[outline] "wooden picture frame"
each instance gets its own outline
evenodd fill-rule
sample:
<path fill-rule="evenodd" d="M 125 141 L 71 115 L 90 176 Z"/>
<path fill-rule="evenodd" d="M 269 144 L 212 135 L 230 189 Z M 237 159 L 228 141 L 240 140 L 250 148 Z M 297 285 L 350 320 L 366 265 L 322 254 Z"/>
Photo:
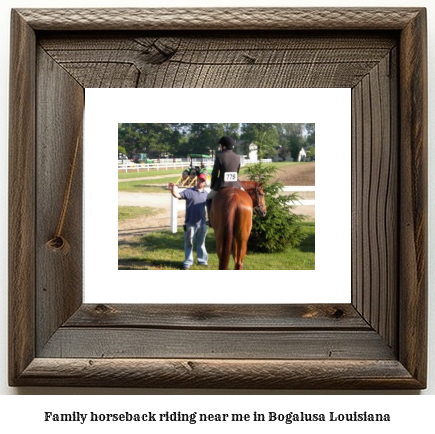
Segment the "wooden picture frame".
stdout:
<path fill-rule="evenodd" d="M 398 8 L 218 9 L 21 9 L 12 11 L 10 89 L 9 312 L 9 381 L 11 386 L 82 386 L 271 389 L 417 389 L 426 388 L 427 354 L 427 79 L 426 10 L 422 8 Z M 352 303 L 343 305 L 194 305 L 190 304 L 92 305 L 82 304 L 82 202 L 83 180 L 81 152 L 84 87 L 347 87 L 352 89 Z"/>

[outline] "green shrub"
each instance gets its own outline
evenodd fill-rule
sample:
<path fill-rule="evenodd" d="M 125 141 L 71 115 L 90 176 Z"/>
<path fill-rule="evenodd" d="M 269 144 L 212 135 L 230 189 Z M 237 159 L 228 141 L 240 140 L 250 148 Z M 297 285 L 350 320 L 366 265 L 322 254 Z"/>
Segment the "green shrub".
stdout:
<path fill-rule="evenodd" d="M 296 247 L 303 241 L 304 237 L 300 224 L 304 218 L 303 216 L 294 214 L 292 210 L 294 206 L 290 204 L 298 199 L 297 194 L 287 195 L 282 195 L 278 194 L 283 190 L 283 183 L 270 181 L 277 170 L 275 167 L 260 163 L 247 167 L 246 173 L 251 181 L 264 182 L 264 190 L 267 209 L 267 216 L 263 218 L 257 216 L 254 212 L 253 225 L 248 244 L 248 248 L 253 251 L 271 253 L 280 252 L 284 250 L 288 247 Z"/>

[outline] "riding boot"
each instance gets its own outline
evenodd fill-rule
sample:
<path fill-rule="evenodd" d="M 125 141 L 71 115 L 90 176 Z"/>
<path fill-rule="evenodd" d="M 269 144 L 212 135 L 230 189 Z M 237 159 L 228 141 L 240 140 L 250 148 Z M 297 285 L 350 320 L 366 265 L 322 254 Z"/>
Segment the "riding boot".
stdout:
<path fill-rule="evenodd" d="M 207 215 L 208 220 L 207 218 L 206 224 L 210 227 L 212 227 L 211 224 L 210 216 L 211 204 L 212 200 L 211 199 L 207 199 L 206 201 Z"/>

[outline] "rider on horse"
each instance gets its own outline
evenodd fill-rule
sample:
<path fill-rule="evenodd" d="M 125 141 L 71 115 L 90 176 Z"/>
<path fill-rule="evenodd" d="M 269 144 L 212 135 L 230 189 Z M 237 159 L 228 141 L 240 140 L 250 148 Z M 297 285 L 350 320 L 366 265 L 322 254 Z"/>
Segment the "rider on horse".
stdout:
<path fill-rule="evenodd" d="M 224 136 L 218 142 L 221 146 L 222 152 L 219 152 L 216 156 L 213 169 L 211 181 L 211 189 L 207 197 L 207 208 L 209 220 L 210 220 L 210 216 L 211 202 L 213 198 L 221 188 L 232 187 L 243 189 L 238 176 L 240 168 L 240 157 L 232 151 L 236 141 L 230 137 Z"/>

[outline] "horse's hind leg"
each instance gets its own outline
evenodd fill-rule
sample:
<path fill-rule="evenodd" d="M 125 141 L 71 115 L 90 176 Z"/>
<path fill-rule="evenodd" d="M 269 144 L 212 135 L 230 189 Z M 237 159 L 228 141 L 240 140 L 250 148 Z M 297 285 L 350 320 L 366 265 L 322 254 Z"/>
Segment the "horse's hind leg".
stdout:
<path fill-rule="evenodd" d="M 235 266 L 235 270 L 243 270 L 243 261 L 246 254 L 246 246 L 243 250 L 243 247 L 239 248 L 239 246 L 236 247 L 234 254 Z"/>
<path fill-rule="evenodd" d="M 223 246 L 222 242 L 220 242 L 216 241 L 216 250 L 219 261 L 219 270 L 225 270 L 229 268 L 226 266 L 225 265 L 225 259 L 223 251 Z"/>
<path fill-rule="evenodd" d="M 245 256 L 247 252 L 247 245 L 249 238 L 252 226 L 252 213 L 248 213 L 243 209 L 239 209 L 237 217 L 237 224 L 234 226 L 238 227 L 237 231 L 234 233 L 233 242 L 233 255 L 235 263 L 235 270 L 243 270 L 243 263 Z"/>
<path fill-rule="evenodd" d="M 216 251 L 219 261 L 219 270 L 228 270 L 229 252 L 226 252 L 226 246 L 224 240 L 224 229 L 221 223 L 220 225 L 218 221 L 215 228 L 214 226 L 215 233 L 216 245 Z"/>
<path fill-rule="evenodd" d="M 247 252 L 247 243 L 249 236 L 249 232 L 246 234 L 240 234 L 240 237 L 235 237 L 233 240 L 233 255 L 235 263 L 235 270 L 243 270 L 243 264 L 244 258 Z"/>

